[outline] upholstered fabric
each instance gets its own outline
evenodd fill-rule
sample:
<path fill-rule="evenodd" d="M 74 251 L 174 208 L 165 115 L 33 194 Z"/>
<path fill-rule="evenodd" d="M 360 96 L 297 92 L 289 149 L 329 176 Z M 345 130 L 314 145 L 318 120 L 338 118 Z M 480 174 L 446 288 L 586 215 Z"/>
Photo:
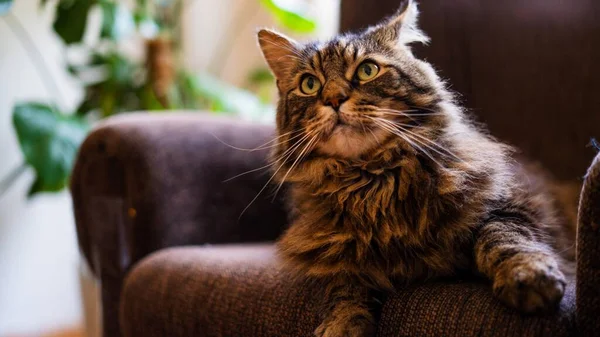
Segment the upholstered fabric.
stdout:
<path fill-rule="evenodd" d="M 273 249 L 269 245 L 257 246 L 232 246 L 173 248 L 158 252 L 143 260 L 127 278 L 123 294 L 123 302 L 121 314 L 124 336 L 171 337 L 198 336 L 308 336 L 318 323 L 315 314 L 314 301 L 306 287 L 292 284 L 281 272 L 274 260 Z"/>
<path fill-rule="evenodd" d="M 596 336 L 600 335 L 600 295 L 600 153 L 595 159 L 586 176 L 580 199 L 578 225 L 577 252 L 577 296 L 578 322 L 583 336 Z"/>
<path fill-rule="evenodd" d="M 266 165 L 266 150 L 249 152 L 233 149 L 230 145 L 242 148 L 254 148 L 272 139 L 273 127 L 245 123 L 229 118 L 211 116 L 203 111 L 194 113 L 152 114 L 139 113 L 112 118 L 97 127 L 82 145 L 73 174 L 71 189 L 80 248 L 92 269 L 102 282 L 102 298 L 104 336 L 119 336 L 117 312 L 122 281 L 131 265 L 151 252 L 170 246 L 230 242 L 245 242 L 274 240 L 285 227 L 286 217 L 279 197 L 273 200 L 273 189 L 268 189 L 250 205 L 252 200 L 270 177 L 264 169 L 227 181 L 231 177 Z"/>
<path fill-rule="evenodd" d="M 308 284 L 294 284 L 285 273 L 279 269 L 272 245 L 244 245 L 216 246 L 166 249 L 151 255 L 140 262 L 127 278 L 124 289 L 121 314 L 124 335 L 131 337 L 237 336 L 274 337 L 285 336 L 310 337 L 319 322 L 315 309 L 319 299 L 314 296 L 315 290 Z M 492 297 L 490 285 L 469 281 L 447 281 L 412 286 L 402 290 L 385 301 L 380 317 L 377 336 L 433 336 L 572 336 L 576 333 L 574 319 L 575 308 L 574 287 L 570 286 L 558 312 L 548 315 L 523 316 L 501 304 Z"/>

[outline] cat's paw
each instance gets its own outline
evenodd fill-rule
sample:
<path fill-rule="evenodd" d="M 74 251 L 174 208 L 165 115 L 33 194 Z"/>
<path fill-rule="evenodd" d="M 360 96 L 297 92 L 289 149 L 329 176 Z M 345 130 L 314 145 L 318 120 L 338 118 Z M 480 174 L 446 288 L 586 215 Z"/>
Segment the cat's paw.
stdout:
<path fill-rule="evenodd" d="M 370 337 L 375 336 L 375 326 L 371 319 L 360 317 L 355 317 L 350 319 L 332 319 L 324 321 L 315 331 L 315 337 Z"/>
<path fill-rule="evenodd" d="M 556 261 L 553 257 L 543 254 L 519 254 L 501 264 L 494 280 L 493 289 L 496 296 L 505 303 L 514 308 L 527 313 L 532 313 L 546 311 L 556 308 L 560 302 L 563 296 L 566 284 L 565 278 L 563 274 L 559 269 Z"/>

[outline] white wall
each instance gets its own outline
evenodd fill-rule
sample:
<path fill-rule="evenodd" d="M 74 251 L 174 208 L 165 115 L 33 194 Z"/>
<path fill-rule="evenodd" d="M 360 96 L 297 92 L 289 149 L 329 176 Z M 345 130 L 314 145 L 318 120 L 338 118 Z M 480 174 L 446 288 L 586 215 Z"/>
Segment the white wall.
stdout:
<path fill-rule="evenodd" d="M 79 297 L 78 268 L 78 254 L 70 198 L 66 192 L 40 196 L 27 201 L 26 194 L 33 177 L 32 172 L 27 172 L 9 192 L 0 197 L 0 337 L 12 333 L 35 333 L 42 330 L 53 329 L 78 324 L 81 318 Z M 25 50 L 7 24 L 6 18 L 0 17 L 0 179 L 23 161 L 12 126 L 11 115 L 12 106 L 18 101 L 29 100 L 52 99 L 51 94 L 45 87 Z M 15 1 L 12 12 L 24 26 L 42 52 L 44 59 L 69 106 L 73 106 L 78 93 L 74 86 L 70 85 L 60 64 L 62 59 L 62 50 L 50 30 L 51 20 L 47 12 L 39 11 L 38 1 Z"/>

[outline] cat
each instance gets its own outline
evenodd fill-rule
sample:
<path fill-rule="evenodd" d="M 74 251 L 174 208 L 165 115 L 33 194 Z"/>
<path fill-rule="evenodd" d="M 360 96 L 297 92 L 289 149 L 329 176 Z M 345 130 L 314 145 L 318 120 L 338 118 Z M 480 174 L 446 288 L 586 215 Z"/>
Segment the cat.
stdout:
<path fill-rule="evenodd" d="M 464 272 L 485 276 L 491 281 L 494 295 L 507 305 L 526 313 L 553 310 L 564 295 L 567 277 L 573 273 L 575 225 L 552 192 L 556 190 L 543 170 L 518 159 L 512 148 L 496 140 L 470 121 L 430 64 L 416 58 L 409 47 L 413 43 L 427 43 L 429 39 L 417 26 L 418 9 L 414 1 L 404 1 L 396 13 L 382 22 L 361 32 L 344 34 L 325 42 L 300 43 L 266 28 L 258 31 L 258 41 L 264 57 L 275 77 L 279 95 L 276 118 L 278 137 L 272 153 L 275 182 L 287 185 L 293 222 L 277 242 L 278 252 L 285 267 L 300 277 L 323 285 L 322 323 L 315 331 L 315 336 L 373 336 L 376 324 L 372 310 L 374 292 L 390 293 L 400 285 L 436 278 L 451 277 Z"/>

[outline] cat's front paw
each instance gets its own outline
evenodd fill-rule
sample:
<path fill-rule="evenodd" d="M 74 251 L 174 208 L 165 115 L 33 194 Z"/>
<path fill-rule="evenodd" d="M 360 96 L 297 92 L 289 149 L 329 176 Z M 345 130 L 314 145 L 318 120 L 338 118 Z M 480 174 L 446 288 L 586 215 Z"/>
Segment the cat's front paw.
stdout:
<path fill-rule="evenodd" d="M 348 317 L 349 318 L 336 318 L 325 320 L 315 331 L 315 337 L 370 337 L 375 336 L 375 326 L 371 319 L 361 317 L 356 317 L 352 318 Z"/>
<path fill-rule="evenodd" d="M 501 264 L 494 279 L 493 289 L 496 296 L 505 303 L 514 308 L 527 313 L 532 313 L 550 310 L 556 308 L 560 302 L 563 296 L 566 284 L 565 277 L 558 267 L 557 261 L 553 257 L 543 254 L 518 254 Z"/>

